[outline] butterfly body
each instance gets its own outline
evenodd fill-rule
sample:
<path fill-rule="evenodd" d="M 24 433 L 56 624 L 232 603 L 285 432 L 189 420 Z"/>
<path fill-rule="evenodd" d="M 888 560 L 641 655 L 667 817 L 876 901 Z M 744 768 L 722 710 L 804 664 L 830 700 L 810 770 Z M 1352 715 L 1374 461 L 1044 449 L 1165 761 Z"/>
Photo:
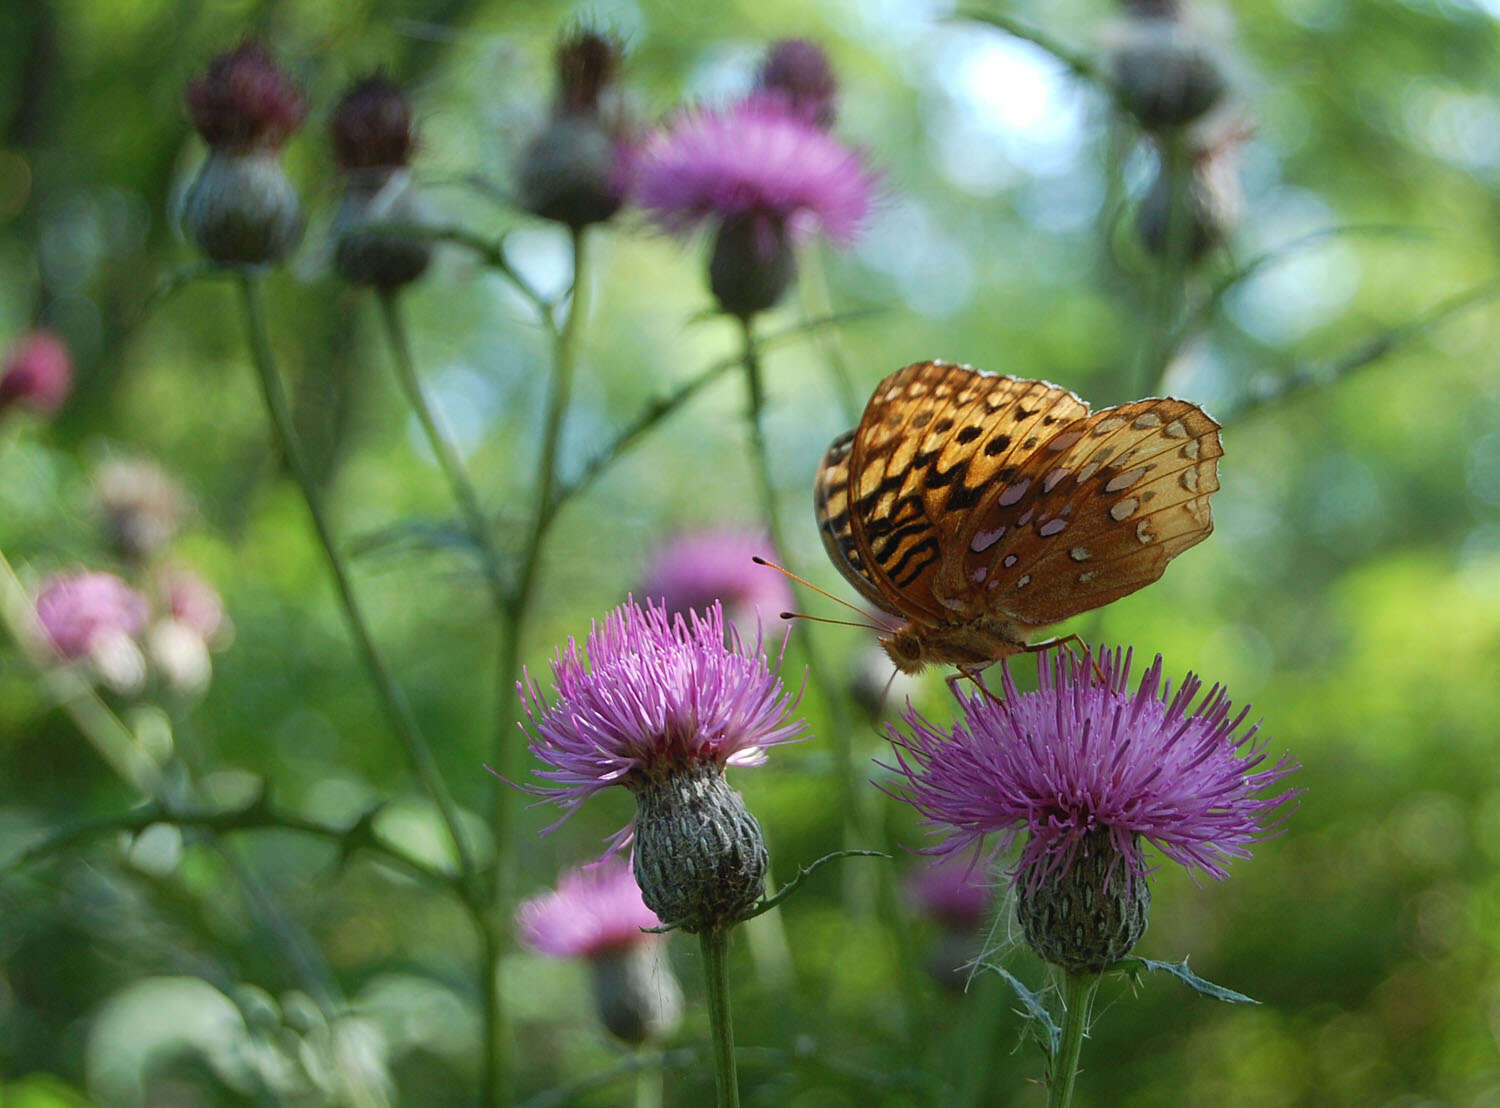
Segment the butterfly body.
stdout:
<path fill-rule="evenodd" d="M 1194 404 L 1169 398 L 1141 400 L 1096 412 L 1070 391 L 1048 383 L 993 374 L 950 363 L 926 362 L 907 366 L 878 385 L 857 428 L 837 438 L 824 457 L 815 486 L 815 510 L 829 558 L 866 600 L 902 621 L 880 641 L 899 670 L 915 673 L 928 664 L 949 664 L 971 674 L 1008 656 L 1039 647 L 1031 639 L 1040 629 L 1119 598 L 1159 578 L 1169 560 L 1213 530 L 1209 497 L 1218 487 L 1219 425 Z"/>

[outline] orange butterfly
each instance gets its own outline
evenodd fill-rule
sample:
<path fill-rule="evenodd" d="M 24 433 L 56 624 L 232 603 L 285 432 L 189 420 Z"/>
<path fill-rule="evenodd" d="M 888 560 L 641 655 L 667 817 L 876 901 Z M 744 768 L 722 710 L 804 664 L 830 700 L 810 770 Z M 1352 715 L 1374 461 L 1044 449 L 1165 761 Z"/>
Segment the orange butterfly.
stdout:
<path fill-rule="evenodd" d="M 927 664 L 952 664 L 971 678 L 988 665 L 1018 653 L 1039 651 L 1064 640 L 1030 643 L 1033 631 L 1112 602 L 1158 579 L 1172 557 L 1208 537 L 1213 525 L 1209 496 L 1219 488 L 1217 461 L 1223 454 L 1217 423 L 1195 404 L 1175 399 L 1145 399 L 1095 412 L 1074 393 L 1049 383 L 994 374 L 947 362 L 922 362 L 902 368 L 878 385 L 857 428 L 836 438 L 822 461 L 815 484 L 815 509 L 824 544 L 833 562 L 867 601 L 905 621 L 881 636 L 881 644 L 901 672 L 916 673 Z"/>

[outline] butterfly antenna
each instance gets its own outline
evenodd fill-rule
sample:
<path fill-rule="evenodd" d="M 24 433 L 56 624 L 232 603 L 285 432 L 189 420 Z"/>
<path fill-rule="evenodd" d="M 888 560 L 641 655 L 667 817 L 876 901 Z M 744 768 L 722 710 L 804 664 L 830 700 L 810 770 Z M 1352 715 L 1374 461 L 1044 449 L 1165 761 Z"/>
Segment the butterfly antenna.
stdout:
<path fill-rule="evenodd" d="M 852 627 L 883 633 L 890 629 L 870 622 L 863 623 L 854 621 L 835 619 L 788 611 L 784 611 L 779 614 L 781 619 L 790 621 L 800 619 L 825 624 Z"/>
<path fill-rule="evenodd" d="M 812 591 L 858 614 L 865 619 L 865 623 L 851 625 L 865 627 L 870 626 L 871 618 L 863 609 L 826 591 L 780 565 L 759 556 L 752 556 L 752 561 L 757 564 L 771 568 Z M 802 618 L 811 619 L 816 622 L 837 623 L 841 622 L 795 613 L 782 613 L 783 618 Z M 894 626 L 877 625 L 872 629 L 882 632 L 894 631 Z"/>

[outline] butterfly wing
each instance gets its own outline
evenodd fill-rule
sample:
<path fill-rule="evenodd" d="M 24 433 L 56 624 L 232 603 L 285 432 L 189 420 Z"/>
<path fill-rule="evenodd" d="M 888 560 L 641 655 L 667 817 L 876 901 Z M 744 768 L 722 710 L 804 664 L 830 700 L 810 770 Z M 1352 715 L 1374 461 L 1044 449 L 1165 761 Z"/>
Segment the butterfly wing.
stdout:
<path fill-rule="evenodd" d="M 849 500 L 849 463 L 855 431 L 849 431 L 836 438 L 825 454 L 815 479 L 814 488 L 815 513 L 821 538 L 828 554 L 835 566 L 866 600 L 885 611 L 892 611 L 893 603 L 865 571 L 863 559 L 853 536 Z"/>
<path fill-rule="evenodd" d="M 970 608 L 982 605 L 1029 626 L 1045 626 L 1112 602 L 1158 579 L 1172 558 L 1208 536 L 1213 526 L 1209 495 L 1219 488 L 1217 463 L 1222 454 L 1218 424 L 1197 406 L 1177 399 L 1147 399 L 1081 417 L 1052 430 L 1027 453 L 1010 460 L 1006 479 L 984 491 L 957 531 L 955 568 L 935 586 L 948 602 Z"/>
<path fill-rule="evenodd" d="M 961 536 L 973 509 L 986 493 L 1011 480 L 1016 456 L 1030 452 L 1052 430 L 1087 415 L 1089 407 L 1070 392 L 1045 382 L 1018 379 L 943 362 L 922 362 L 903 368 L 878 386 L 855 433 L 848 456 L 848 487 L 851 544 L 859 555 L 864 576 L 885 599 L 882 603 L 910 619 L 935 625 L 979 614 L 990 598 L 950 587 L 962 577 Z"/>

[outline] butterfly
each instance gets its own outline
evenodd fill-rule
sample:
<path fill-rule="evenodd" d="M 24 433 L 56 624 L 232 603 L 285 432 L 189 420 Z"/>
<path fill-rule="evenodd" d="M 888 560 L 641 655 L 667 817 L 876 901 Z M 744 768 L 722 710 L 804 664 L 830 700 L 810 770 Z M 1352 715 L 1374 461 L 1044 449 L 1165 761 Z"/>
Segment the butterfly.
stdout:
<path fill-rule="evenodd" d="M 907 366 L 879 383 L 855 429 L 835 438 L 822 460 L 815 483 L 815 511 L 823 542 L 835 566 L 869 603 L 903 621 L 881 634 L 880 643 L 900 671 L 916 674 L 928 664 L 951 664 L 968 677 L 1013 654 L 1039 651 L 1076 637 L 1032 642 L 1035 631 L 1112 602 L 1158 579 L 1174 556 L 1208 537 L 1213 525 L 1209 496 L 1219 488 L 1220 426 L 1199 407 L 1181 399 L 1144 399 L 1094 412 L 1075 393 L 1044 381 L 1021 379 L 932 360 Z"/>

